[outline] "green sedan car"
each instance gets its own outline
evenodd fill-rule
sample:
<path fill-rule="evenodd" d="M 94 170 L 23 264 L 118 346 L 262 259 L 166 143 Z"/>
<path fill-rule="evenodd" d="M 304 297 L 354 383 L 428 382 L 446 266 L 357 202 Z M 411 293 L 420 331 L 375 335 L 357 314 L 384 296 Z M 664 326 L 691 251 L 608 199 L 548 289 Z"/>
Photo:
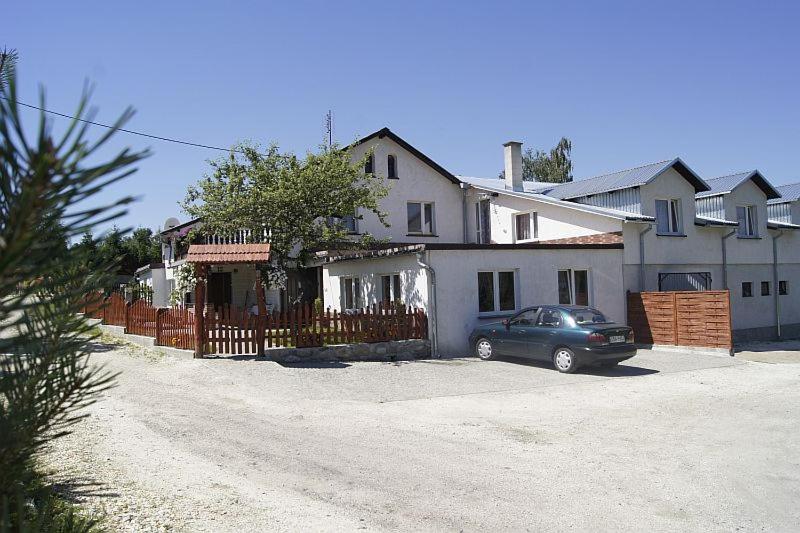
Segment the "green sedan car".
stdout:
<path fill-rule="evenodd" d="M 632 328 L 609 321 L 601 311 L 590 307 L 567 305 L 544 305 L 524 309 L 511 318 L 500 322 L 484 324 L 475 328 L 470 336 L 470 345 L 474 347 L 476 355 L 483 360 L 490 360 L 500 356 L 522 357 L 552 362 L 559 372 L 572 373 L 582 366 L 591 365 L 611 366 L 637 355 Z"/>

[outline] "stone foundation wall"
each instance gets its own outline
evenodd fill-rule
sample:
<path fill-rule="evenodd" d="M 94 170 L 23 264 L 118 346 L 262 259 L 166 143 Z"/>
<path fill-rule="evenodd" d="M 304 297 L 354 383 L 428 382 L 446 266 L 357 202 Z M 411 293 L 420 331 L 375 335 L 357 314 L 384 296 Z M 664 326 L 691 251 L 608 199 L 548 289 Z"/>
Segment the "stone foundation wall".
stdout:
<path fill-rule="evenodd" d="M 370 343 L 362 343 L 304 348 L 272 348 L 264 350 L 266 358 L 278 362 L 290 363 L 330 361 L 405 361 L 426 358 L 430 357 L 430 340 L 413 339 L 407 340 Z"/>

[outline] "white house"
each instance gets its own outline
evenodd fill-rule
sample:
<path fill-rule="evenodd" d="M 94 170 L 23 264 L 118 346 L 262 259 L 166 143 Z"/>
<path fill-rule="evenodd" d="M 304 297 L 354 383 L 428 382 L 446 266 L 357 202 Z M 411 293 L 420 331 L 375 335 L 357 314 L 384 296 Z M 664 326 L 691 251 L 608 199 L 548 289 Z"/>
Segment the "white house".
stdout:
<path fill-rule="evenodd" d="M 388 214 L 388 229 L 369 213 L 356 213 L 348 221 L 354 234 L 369 233 L 390 243 L 380 249 L 360 253 L 319 252 L 317 268 L 293 274 L 286 291 L 272 291 L 266 296 L 270 307 L 279 309 L 298 298 L 321 298 L 326 306 L 341 310 L 384 301 L 399 301 L 428 310 L 437 349 L 443 355 L 465 354 L 467 334 L 478 322 L 506 316 L 525 306 L 550 302 L 596 305 L 616 320 L 625 322 L 625 291 L 731 289 L 734 328 L 737 338 L 773 338 L 780 326 L 782 335 L 800 335 L 800 306 L 787 297 L 800 271 L 798 186 L 788 186 L 784 197 L 757 171 L 703 181 L 680 157 L 562 185 L 523 181 L 521 143 L 511 141 L 503 146 L 504 178 L 480 178 L 454 175 L 386 127 L 348 146 L 355 162 L 371 151 L 365 170 L 385 178 L 390 190 L 380 207 Z M 241 268 L 214 267 L 209 285 L 208 301 L 244 307 L 254 304 L 255 266 L 244 264 Z M 180 235 L 199 222 L 174 223 L 163 233 L 167 286 L 175 267 L 181 264 Z"/>

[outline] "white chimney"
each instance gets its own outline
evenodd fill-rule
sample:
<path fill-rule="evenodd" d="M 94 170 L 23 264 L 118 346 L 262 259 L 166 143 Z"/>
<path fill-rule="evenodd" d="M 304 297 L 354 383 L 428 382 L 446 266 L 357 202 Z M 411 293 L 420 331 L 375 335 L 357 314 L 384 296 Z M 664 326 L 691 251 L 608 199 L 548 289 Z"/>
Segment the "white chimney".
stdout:
<path fill-rule="evenodd" d="M 515 141 L 504 142 L 504 166 L 505 184 L 506 188 L 516 191 L 523 191 L 522 180 L 522 143 Z"/>

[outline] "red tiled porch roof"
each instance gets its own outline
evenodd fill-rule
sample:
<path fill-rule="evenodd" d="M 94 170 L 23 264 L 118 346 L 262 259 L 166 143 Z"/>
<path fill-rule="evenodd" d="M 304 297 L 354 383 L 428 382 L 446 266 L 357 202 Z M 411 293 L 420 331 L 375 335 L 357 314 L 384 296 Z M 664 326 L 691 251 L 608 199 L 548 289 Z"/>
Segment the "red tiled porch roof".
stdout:
<path fill-rule="evenodd" d="M 205 264 L 224 264 L 265 262 L 269 261 L 270 255 L 270 247 L 267 242 L 262 244 L 214 244 L 206 245 L 196 244 L 190 245 L 186 259 L 187 262 Z"/>
<path fill-rule="evenodd" d="M 622 232 L 612 232 L 610 233 L 602 233 L 598 234 L 574 237 L 556 239 L 540 241 L 540 242 L 548 244 L 623 244 L 623 239 Z"/>

